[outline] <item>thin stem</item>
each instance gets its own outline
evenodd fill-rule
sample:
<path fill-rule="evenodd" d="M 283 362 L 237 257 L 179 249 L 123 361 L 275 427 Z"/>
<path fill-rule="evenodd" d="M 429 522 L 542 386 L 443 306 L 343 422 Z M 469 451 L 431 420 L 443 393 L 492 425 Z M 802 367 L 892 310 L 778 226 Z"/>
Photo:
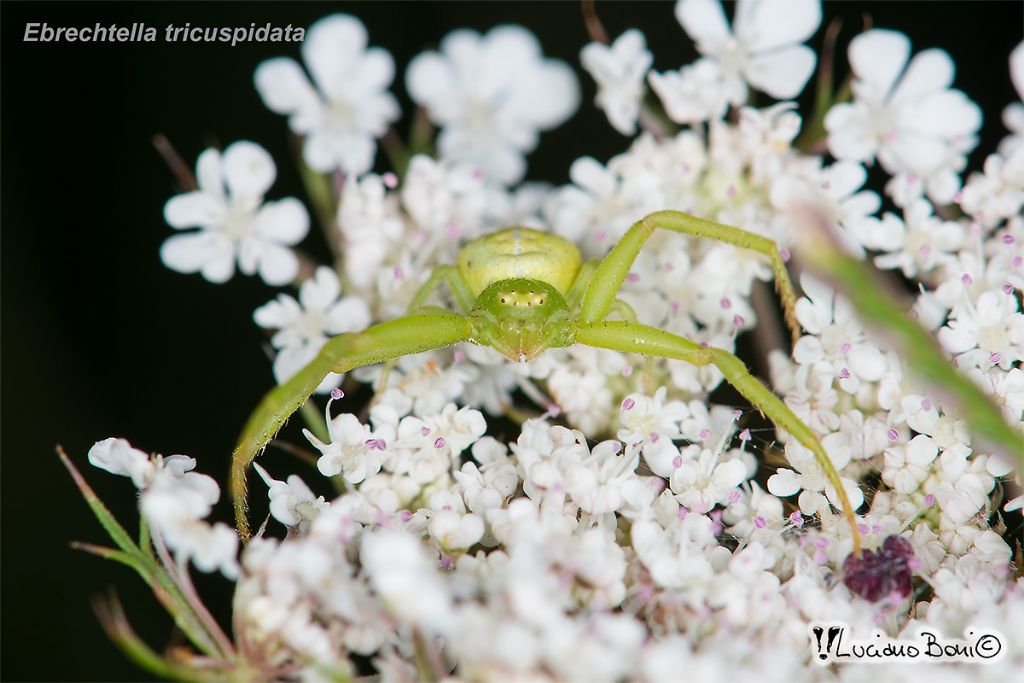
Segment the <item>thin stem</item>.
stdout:
<path fill-rule="evenodd" d="M 842 20 L 837 18 L 831 22 L 825 33 L 819 63 L 817 85 L 814 110 L 809 123 L 794 146 L 806 152 L 816 149 L 824 141 L 826 133 L 824 125 L 824 119 L 829 109 L 837 102 L 842 101 L 840 97 L 833 98 L 833 89 L 835 45 L 842 26 Z M 849 78 L 844 89 L 848 87 Z"/>
<path fill-rule="evenodd" d="M 191 170 L 174 148 L 168 139 L 162 134 L 157 134 L 152 138 L 152 143 L 184 191 L 193 191 L 198 188 L 198 184 Z"/>
<path fill-rule="evenodd" d="M 205 671 L 172 663 L 156 653 L 141 640 L 130 626 L 118 599 L 112 595 L 105 600 L 94 601 L 94 608 L 101 624 L 110 639 L 136 664 L 165 680 L 200 681 L 214 681 L 227 680 L 223 672 Z"/>
<path fill-rule="evenodd" d="M 187 565 L 182 561 L 179 565 L 179 587 L 208 632 L 216 642 L 225 655 L 225 659 L 234 660 L 237 656 L 234 646 L 216 620 L 202 601 L 192 581 Z"/>
<path fill-rule="evenodd" d="M 607 33 L 597 14 L 594 0 L 582 0 L 581 5 L 581 10 L 584 23 L 588 34 L 593 41 L 607 45 L 610 41 Z"/>
<path fill-rule="evenodd" d="M 285 441 L 280 440 L 272 441 L 270 445 L 295 457 L 305 464 L 312 467 L 316 467 L 319 456 L 311 451 Z"/>
<path fill-rule="evenodd" d="M 177 611 L 171 610 L 176 619 L 176 623 L 182 628 L 189 640 L 207 654 L 219 659 L 225 659 L 225 652 L 221 644 L 217 640 L 216 634 L 211 632 L 192 600 L 184 594 L 182 578 L 178 567 L 172 558 L 160 534 L 156 533 L 152 535 L 153 544 L 165 572 L 170 581 L 170 597 L 178 603 L 178 607 L 187 610 L 187 616 L 196 623 L 182 627 L 182 622 L 186 614 L 178 614 Z M 203 636 L 198 638 L 192 627 L 197 627 Z"/>
<path fill-rule="evenodd" d="M 330 437 L 325 420 L 325 415 L 321 413 L 314 401 L 310 398 L 304 402 L 300 408 L 300 412 L 302 417 L 310 431 L 321 441 L 325 443 L 330 442 Z"/>

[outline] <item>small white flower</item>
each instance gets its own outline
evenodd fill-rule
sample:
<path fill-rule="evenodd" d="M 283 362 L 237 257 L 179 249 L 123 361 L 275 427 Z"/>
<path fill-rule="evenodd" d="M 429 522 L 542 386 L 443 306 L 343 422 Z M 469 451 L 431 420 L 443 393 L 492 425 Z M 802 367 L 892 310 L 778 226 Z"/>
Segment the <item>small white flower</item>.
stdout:
<path fill-rule="evenodd" d="M 653 55 L 647 49 L 643 33 L 635 28 L 622 33 L 609 47 L 600 43 L 590 43 L 581 50 L 580 59 L 583 66 L 597 82 L 598 88 L 596 103 L 600 109 L 604 110 L 613 128 L 624 135 L 634 135 L 644 89 L 644 78 L 653 61 Z"/>
<path fill-rule="evenodd" d="M 419 228 L 424 231 L 431 241 L 420 250 L 426 250 L 440 239 L 447 238 L 454 248 L 460 238 L 472 238 L 480 234 L 493 188 L 489 187 L 483 177 L 466 164 L 438 161 L 426 155 L 416 155 L 411 159 L 401 190 L 402 205 L 408 215 Z M 450 254 L 442 253 L 438 255 L 454 258 L 454 251 Z"/>
<path fill-rule="evenodd" d="M 840 387 L 851 393 L 856 393 L 861 381 L 875 382 L 883 377 L 887 369 L 885 358 L 879 349 L 865 339 L 865 335 L 851 305 L 845 299 L 837 298 L 835 293 L 813 278 L 804 275 L 801 279 L 801 285 L 808 296 L 797 301 L 796 314 L 801 326 L 811 333 L 800 338 L 793 350 L 793 358 L 802 365 L 811 366 L 817 371 L 839 379 Z"/>
<path fill-rule="evenodd" d="M 736 86 L 737 82 L 723 83 L 722 71 L 713 59 L 702 58 L 689 65 L 682 67 L 677 71 L 668 71 L 663 73 L 651 72 L 648 77 L 650 85 L 661 101 L 669 118 L 674 122 L 682 124 L 695 123 L 712 119 L 719 119 L 724 115 L 730 101 L 743 99 L 739 96 L 730 94 L 728 86 Z"/>
<path fill-rule="evenodd" d="M 1000 290 L 985 292 L 978 297 L 976 304 L 972 306 L 969 302 L 956 306 L 950 316 L 950 322 L 938 331 L 938 338 L 945 349 L 957 356 L 958 365 L 965 369 L 972 367 L 986 368 L 996 366 L 1008 371 L 1013 363 L 1024 358 L 1024 314 L 1020 313 L 1017 297 Z"/>
<path fill-rule="evenodd" d="M 258 273 L 268 285 L 283 285 L 293 280 L 298 272 L 298 259 L 289 247 L 301 241 L 308 233 L 309 217 L 300 200 L 290 198 L 265 203 L 262 198 L 275 179 L 276 169 L 268 153 L 253 142 L 240 141 L 231 145 L 222 153 L 215 149 L 206 149 L 197 160 L 197 190 L 172 197 L 164 207 L 165 222 L 176 229 L 197 227 L 201 230 L 169 237 L 160 248 L 161 259 L 167 267 L 182 273 L 200 273 L 209 282 L 222 283 L 233 277 L 236 259 L 239 268 L 246 276 Z"/>
<path fill-rule="evenodd" d="M 736 456 L 741 452 L 733 450 L 722 454 L 719 449 L 704 448 L 694 445 L 681 450 L 678 464 L 670 479 L 670 488 L 676 495 L 677 500 L 692 512 L 702 514 L 711 510 L 715 505 L 725 503 L 730 495 L 747 476 L 747 469 L 741 458 Z"/>
<path fill-rule="evenodd" d="M 596 445 L 588 456 L 584 456 L 569 472 L 568 492 L 572 499 L 585 512 L 596 515 L 617 511 L 623 505 L 625 498 L 623 490 L 626 484 L 635 477 L 635 471 L 639 461 L 639 454 L 635 452 L 631 455 L 623 452 L 622 445 L 617 441 L 605 441 Z"/>
<path fill-rule="evenodd" d="M 368 174 L 358 179 L 350 179 L 344 184 L 338 210 L 338 225 L 344 240 L 343 254 L 346 274 L 356 287 L 362 290 L 371 287 L 385 262 L 393 255 L 404 233 L 405 226 L 399 210 L 397 198 L 393 193 L 389 193 L 381 176 L 374 174 Z"/>
<path fill-rule="evenodd" d="M 867 180 L 867 173 L 863 166 L 853 162 L 839 161 L 820 171 L 816 169 L 806 177 L 790 172 L 779 175 L 772 185 L 771 194 L 772 205 L 785 210 L 797 202 L 812 203 L 823 211 L 829 222 L 841 229 L 839 236 L 852 253 L 860 255 L 864 252 L 857 245 L 857 241 L 870 246 L 862 235 L 866 234 L 875 235 L 882 231 L 888 236 L 888 226 L 884 226 L 874 216 L 882 202 L 876 193 L 861 189 Z"/>
<path fill-rule="evenodd" d="M 302 46 L 303 58 L 317 88 L 312 85 L 298 63 L 288 58 L 277 58 L 265 61 L 256 69 L 255 84 L 267 107 L 277 113 L 289 115 L 289 125 L 294 132 L 305 137 L 303 151 L 304 160 L 314 170 L 324 172 L 339 169 L 347 174 L 357 176 L 371 168 L 376 150 L 375 138 L 382 136 L 400 113 L 397 101 L 387 90 L 394 78 L 394 64 L 390 53 L 380 48 L 367 48 L 367 32 L 359 20 L 343 14 L 335 14 L 318 21 L 309 28 Z"/>
<path fill-rule="evenodd" d="M 690 411 L 682 401 L 675 400 L 666 402 L 667 387 L 659 387 L 654 396 L 650 397 L 638 393 L 628 394 L 620 405 L 620 423 L 622 427 L 617 434 L 617 438 L 625 444 L 630 444 L 653 440 L 657 441 L 662 438 L 669 440 L 680 438 L 680 422 L 685 418 L 690 417 Z"/>
<path fill-rule="evenodd" d="M 328 420 L 329 443 L 323 443 L 307 430 L 303 430 L 306 437 L 322 454 L 317 463 L 318 470 L 326 477 L 342 475 L 347 482 L 356 484 L 364 481 L 380 471 L 385 453 L 395 436 L 394 429 L 385 424 L 374 430 L 368 425 L 362 424 L 355 415 L 345 413 Z"/>
<path fill-rule="evenodd" d="M 415 537 L 406 533 L 390 531 L 364 535 L 361 543 L 360 556 L 363 568 L 383 604 L 399 618 L 432 633 L 445 634 L 455 625 L 451 598 L 434 565 L 426 555 L 425 549 Z"/>
<path fill-rule="evenodd" d="M 974 136 L 981 123 L 981 110 L 961 92 L 950 89 L 955 67 L 947 52 L 936 49 L 926 50 L 909 61 L 910 43 L 906 36 L 894 31 L 875 29 L 854 37 L 849 49 L 849 59 L 856 77 L 853 83 L 854 102 L 835 105 L 825 118 L 830 152 L 839 159 L 866 162 L 877 158 L 889 174 L 904 174 L 908 183 L 916 178 L 928 181 L 928 193 L 938 201 L 948 202 L 960 185 L 955 173 L 963 168 L 966 154 L 977 144 Z"/>
<path fill-rule="evenodd" d="M 130 477 L 137 488 L 142 489 L 148 485 L 155 471 L 155 467 L 149 455 L 140 450 L 133 447 L 127 440 L 112 437 L 96 443 L 89 449 L 88 460 L 92 465 L 116 475 Z"/>
<path fill-rule="evenodd" d="M 513 184 L 521 180 L 527 167 L 522 153 L 532 151 L 537 145 L 539 131 L 557 127 L 577 109 L 579 97 L 578 85 L 572 70 L 564 63 L 543 58 L 534 34 L 518 26 L 499 26 L 484 35 L 465 29 L 452 32 L 441 41 L 441 52 L 424 52 L 410 63 L 406 76 L 407 89 L 416 103 L 427 108 L 431 120 L 443 127 L 437 144 L 443 159 L 477 164 L 488 177 L 505 184 Z"/>
<path fill-rule="evenodd" d="M 189 522 L 206 518 L 221 495 L 219 486 L 213 478 L 193 471 L 196 464 L 196 459 L 182 455 L 172 455 L 155 460 L 156 469 L 150 482 L 140 497 L 140 509 L 155 529 L 166 530 L 181 527 Z"/>
<path fill-rule="evenodd" d="M 1010 104 L 1004 109 L 1002 118 L 1006 127 L 1012 134 L 1003 140 L 999 149 L 1002 154 L 1009 156 L 1024 146 L 1024 42 L 1021 42 L 1011 53 L 1009 60 L 1009 67 L 1011 79 L 1020 101 Z"/>
<path fill-rule="evenodd" d="M 237 560 L 238 546 L 238 535 L 235 529 L 219 522 L 211 525 L 201 521 L 196 521 L 186 527 L 175 529 L 173 536 L 165 530 L 168 546 L 175 549 L 179 563 L 189 559 L 195 567 L 203 572 L 220 571 L 222 575 L 231 580 L 238 579 L 239 569 Z"/>
<path fill-rule="evenodd" d="M 945 518 L 953 525 L 963 524 L 989 503 L 988 497 L 995 485 L 995 479 L 987 470 L 987 458 L 983 456 L 976 456 L 969 459 L 970 449 L 962 444 L 945 450 L 940 457 L 940 466 L 943 478 L 942 483 L 935 489 L 934 494 Z"/>
<path fill-rule="evenodd" d="M 279 384 L 283 384 L 316 357 L 331 335 L 364 330 L 371 322 L 368 308 L 363 300 L 353 296 L 340 298 L 341 286 L 334 270 L 321 265 L 313 276 L 301 285 L 298 300 L 284 293 L 254 311 L 255 322 L 263 328 L 278 330 L 270 341 L 278 351 L 273 364 L 274 375 Z M 337 386 L 341 376 L 332 372 L 318 387 L 317 392 L 326 392 Z"/>
<path fill-rule="evenodd" d="M 1024 144 L 1017 146 L 1007 157 L 997 154 L 990 155 L 984 162 L 983 174 L 973 173 L 963 190 L 960 205 L 976 221 L 983 226 L 990 228 L 1004 220 L 1019 215 L 1024 204 Z"/>
<path fill-rule="evenodd" d="M 679 0 L 675 7 L 675 16 L 684 29 L 697 44 L 698 50 L 709 59 L 713 59 L 720 70 L 722 79 L 717 86 L 729 93 L 731 104 L 738 105 L 746 99 L 747 84 L 778 99 L 788 99 L 798 96 L 811 75 L 816 61 L 814 51 L 800 43 L 813 36 L 821 21 L 820 3 L 816 0 L 791 0 L 771 2 L 757 2 L 753 0 L 741 0 L 737 3 L 733 32 L 729 28 L 719 0 Z"/>
<path fill-rule="evenodd" d="M 436 492 L 430 497 L 429 506 L 432 512 L 428 529 L 429 533 L 446 552 L 466 549 L 480 541 L 484 532 L 483 518 L 476 514 L 467 512 L 462 497 L 456 493 L 446 490 Z"/>
<path fill-rule="evenodd" d="M 304 531 L 309 525 L 328 505 L 323 496 L 315 497 L 312 491 L 298 475 L 289 475 L 286 481 L 275 480 L 258 463 L 253 466 L 269 488 L 268 494 L 271 515 L 280 522 L 289 527 L 295 526 Z"/>
<path fill-rule="evenodd" d="M 891 214 L 886 214 L 883 220 L 870 225 L 873 230 L 862 232 L 860 236 L 864 245 L 872 249 L 889 252 L 876 257 L 875 262 L 880 268 L 899 268 L 906 277 L 914 277 L 921 273 L 928 273 L 941 266 L 954 263 L 954 253 L 964 244 L 965 232 L 963 226 L 953 221 L 943 221 L 933 215 L 933 207 L 927 200 L 918 199 L 909 203 L 904 209 L 904 221 Z"/>
<path fill-rule="evenodd" d="M 803 514 L 810 515 L 818 514 L 826 510 L 829 502 L 837 509 L 843 508 L 834 489 L 811 451 L 805 448 L 800 444 L 793 441 L 786 444 L 786 454 L 787 458 L 796 471 L 781 467 L 767 482 L 767 488 L 774 495 L 781 497 L 788 497 L 800 492 L 798 503 Z M 833 440 L 827 437 L 823 441 L 823 445 L 837 471 L 841 471 L 849 461 L 850 453 L 848 449 L 830 447 Z M 856 511 L 863 503 L 863 494 L 856 482 L 843 476 L 841 480 L 852 507 Z M 821 495 L 824 490 L 825 496 Z"/>
<path fill-rule="evenodd" d="M 882 471 L 883 481 L 893 487 L 898 492 L 908 494 L 916 491 L 918 487 L 929 475 L 931 471 L 931 465 L 938 453 L 938 447 L 930 437 L 923 435 L 918 435 L 908 443 L 899 445 L 885 450 L 885 465 Z"/>

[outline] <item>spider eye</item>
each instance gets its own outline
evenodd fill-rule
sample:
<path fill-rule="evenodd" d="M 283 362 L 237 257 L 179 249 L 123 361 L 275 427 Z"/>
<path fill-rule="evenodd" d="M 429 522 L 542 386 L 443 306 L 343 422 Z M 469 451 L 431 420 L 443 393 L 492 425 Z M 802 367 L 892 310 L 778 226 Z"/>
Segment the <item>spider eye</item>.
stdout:
<path fill-rule="evenodd" d="M 543 298 L 539 299 L 537 303 L 540 305 L 542 305 L 544 302 Z"/>
<path fill-rule="evenodd" d="M 501 301 L 502 304 L 505 304 L 506 303 L 506 299 L 504 298 L 502 298 Z"/>

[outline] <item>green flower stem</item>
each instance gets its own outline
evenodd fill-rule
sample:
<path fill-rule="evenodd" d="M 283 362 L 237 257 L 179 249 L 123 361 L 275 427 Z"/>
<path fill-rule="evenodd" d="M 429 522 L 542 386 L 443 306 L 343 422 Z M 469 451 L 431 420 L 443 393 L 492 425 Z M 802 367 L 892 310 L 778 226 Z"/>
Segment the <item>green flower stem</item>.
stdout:
<path fill-rule="evenodd" d="M 830 24 L 824 37 L 819 65 L 814 110 L 800 137 L 795 143 L 795 147 L 805 152 L 816 150 L 824 141 L 827 133 L 824 124 L 824 119 L 833 105 L 847 101 L 851 98 L 851 81 L 848 76 L 838 92 L 833 93 L 833 68 L 836 42 L 842 23 L 837 19 Z"/>
<path fill-rule="evenodd" d="M 330 435 L 325 422 L 325 416 L 312 398 L 302 404 L 300 411 L 302 417 L 308 428 L 321 442 L 330 443 Z"/>
<path fill-rule="evenodd" d="M 135 664 L 165 680 L 196 681 L 213 683 L 228 680 L 227 672 L 185 666 L 171 662 L 157 654 L 144 643 L 131 628 L 118 601 L 112 596 L 105 601 L 97 601 L 95 607 L 101 623 L 108 636 Z"/>
<path fill-rule="evenodd" d="M 339 241 L 340 235 L 337 229 L 337 221 L 336 217 L 337 203 L 330 175 L 317 172 L 310 168 L 305 162 L 302 156 L 302 139 L 297 136 L 293 136 L 292 140 L 296 158 L 296 162 L 309 200 L 313 207 L 315 215 L 323 233 L 332 252 L 335 256 L 340 256 Z"/>

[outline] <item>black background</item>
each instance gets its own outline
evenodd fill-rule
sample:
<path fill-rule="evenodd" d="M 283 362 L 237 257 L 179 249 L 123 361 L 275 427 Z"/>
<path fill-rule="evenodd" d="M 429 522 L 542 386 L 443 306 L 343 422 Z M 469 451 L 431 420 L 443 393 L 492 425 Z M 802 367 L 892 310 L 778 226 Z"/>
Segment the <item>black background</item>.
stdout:
<path fill-rule="evenodd" d="M 257 279 L 237 276 L 224 287 L 169 271 L 159 263 L 158 248 L 171 231 L 162 221 L 162 205 L 178 188 L 149 141 L 157 132 L 167 135 L 190 165 L 205 146 L 250 138 L 268 148 L 279 167 L 271 198 L 304 194 L 289 156 L 286 120 L 264 108 L 252 85 L 252 72 L 261 59 L 282 54 L 299 58 L 296 44 L 211 44 L 23 43 L 25 22 L 73 26 L 141 21 L 160 30 L 166 25 L 247 26 L 250 22 L 302 26 L 334 11 L 352 12 L 367 25 L 371 44 L 390 49 L 398 66 L 395 91 L 410 112 L 401 77 L 410 58 L 459 26 L 485 30 L 506 21 L 525 25 L 539 35 L 546 54 L 578 65 L 578 51 L 587 41 L 577 3 L 170 3 L 4 3 L 2 7 L 2 455 L 2 677 L 6 680 L 133 680 L 141 677 L 100 631 L 89 601 L 115 584 L 135 628 L 159 649 L 170 640 L 170 623 L 131 571 L 69 549 L 69 540 L 106 540 L 53 453 L 61 442 L 121 521 L 134 521 L 131 483 L 86 466 L 85 455 L 93 441 L 121 434 L 142 450 L 193 455 L 201 470 L 223 481 L 233 440 L 256 399 L 272 381 L 251 312 L 274 294 Z M 981 144 L 970 165 L 976 169 L 1005 133 L 998 113 L 1017 97 L 1008 79 L 1007 55 L 1021 38 L 1022 4 L 1018 2 L 825 3 L 825 25 L 833 16 L 845 19 L 841 51 L 865 20 L 909 33 L 915 50 L 936 46 L 948 49 L 958 66 L 956 85 L 981 105 L 986 115 Z M 595 88 L 584 74 L 582 109 L 566 127 L 543 136 L 540 150 L 531 157 L 531 178 L 565 183 L 570 161 L 587 153 L 603 160 L 627 146 L 591 104 Z M 633 26 L 644 29 L 659 70 L 675 68 L 694 59 L 692 44 L 673 18 L 671 3 L 598 3 L 598 11 L 612 37 Z M 221 617 L 229 606 L 228 581 L 200 576 L 199 585 Z M 326 254 L 318 230 L 303 245 L 316 255 Z M 225 503 L 219 518 L 230 519 Z"/>

